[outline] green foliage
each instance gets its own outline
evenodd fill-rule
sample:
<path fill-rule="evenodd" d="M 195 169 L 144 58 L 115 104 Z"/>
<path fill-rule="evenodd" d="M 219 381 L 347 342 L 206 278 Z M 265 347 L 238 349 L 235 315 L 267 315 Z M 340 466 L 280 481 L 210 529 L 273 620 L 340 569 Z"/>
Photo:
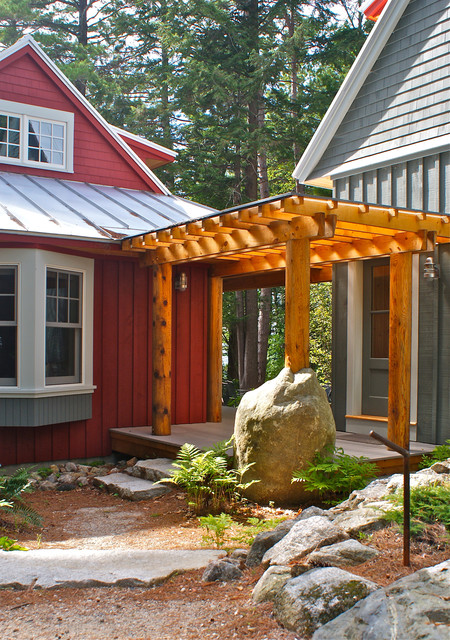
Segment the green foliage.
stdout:
<path fill-rule="evenodd" d="M 9 537 L 5 536 L 1 536 L 0 539 L 0 549 L 4 550 L 5 551 L 26 551 L 29 549 L 26 547 L 22 546 L 18 544 L 16 540 L 10 539 Z"/>
<path fill-rule="evenodd" d="M 44 480 L 53 473 L 51 468 L 49 467 L 44 467 L 37 470 L 37 474 Z"/>
<path fill-rule="evenodd" d="M 287 518 L 283 517 L 273 518 L 265 520 L 254 517 L 247 518 L 246 524 L 240 524 L 237 535 L 233 536 L 232 540 L 244 545 L 249 546 L 253 544 L 256 535 L 264 531 L 269 531 L 273 529 L 281 522 Z"/>
<path fill-rule="evenodd" d="M 104 460 L 98 459 L 99 460 L 94 460 L 87 463 L 88 466 L 94 467 L 96 468 L 105 465 L 105 461 Z"/>
<path fill-rule="evenodd" d="M 375 477 L 377 468 L 375 464 L 371 463 L 368 458 L 353 456 L 344 453 L 343 448 L 335 448 L 334 451 L 329 451 L 322 454 L 316 453 L 313 462 L 308 463 L 306 469 L 294 473 L 292 482 L 302 482 L 306 491 L 315 492 L 324 501 L 333 504 L 337 503 L 346 497 L 354 490 L 361 489 L 365 487 L 369 481 Z"/>
<path fill-rule="evenodd" d="M 40 526 L 42 522 L 42 518 L 28 505 L 24 501 L 22 495 L 32 491 L 32 487 L 29 478 L 29 471 L 23 467 L 15 471 L 13 475 L 9 476 L 6 475 L 0 476 L 0 509 L 4 510 L 6 513 L 10 513 L 27 523 Z"/>
<path fill-rule="evenodd" d="M 218 549 L 222 548 L 224 545 L 226 532 L 233 524 L 233 520 L 230 515 L 223 512 L 216 516 L 209 514 L 208 516 L 200 517 L 200 525 L 207 530 L 203 537 L 203 541 L 207 544 L 214 543 Z"/>
<path fill-rule="evenodd" d="M 425 468 L 429 467 L 436 462 L 443 461 L 450 458 L 450 439 L 448 439 L 445 444 L 439 445 L 427 456 L 424 456 L 420 465 L 420 468 Z"/>
<path fill-rule="evenodd" d="M 249 469 L 250 465 L 237 469 L 230 467 L 227 450 L 231 445 L 232 439 L 217 444 L 213 449 L 201 451 L 192 444 L 186 443 L 182 446 L 174 463 L 176 469 L 170 476 L 158 482 L 172 482 L 186 491 L 189 505 L 196 514 L 207 513 L 217 514 L 225 508 L 234 500 L 239 497 L 239 491 L 244 489 L 254 482 L 242 483 L 242 475 Z"/>
<path fill-rule="evenodd" d="M 428 486 L 420 486 L 411 490 L 410 497 L 410 504 L 411 514 L 410 523 L 412 535 L 420 535 L 426 527 L 426 525 L 439 523 L 445 526 L 446 530 L 450 533 L 450 484 L 441 485 L 433 484 Z M 401 526 L 403 523 L 404 515 L 402 507 L 403 503 L 403 492 L 400 491 L 391 497 L 395 505 L 393 509 L 386 512 L 386 519 L 395 522 Z"/>

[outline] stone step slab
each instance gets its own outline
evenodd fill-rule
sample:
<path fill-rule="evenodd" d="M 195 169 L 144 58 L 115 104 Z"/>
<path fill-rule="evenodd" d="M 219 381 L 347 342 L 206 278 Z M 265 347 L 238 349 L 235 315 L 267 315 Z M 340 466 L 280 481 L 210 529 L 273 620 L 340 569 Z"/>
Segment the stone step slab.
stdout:
<path fill-rule="evenodd" d="M 105 487 L 110 493 L 116 493 L 122 498 L 135 501 L 150 499 L 161 496 L 171 491 L 171 488 L 162 484 L 156 484 L 153 482 L 121 473 L 113 473 L 106 476 L 95 477 L 93 481 L 94 485 L 100 487 Z"/>
<path fill-rule="evenodd" d="M 128 471 L 132 476 L 156 482 L 171 475 L 176 469 L 173 465 L 173 460 L 166 458 L 157 458 L 155 459 L 140 460 L 132 467 Z"/>
<path fill-rule="evenodd" d="M 72 587 L 76 588 L 99 587 L 149 587 L 157 585 L 179 572 L 204 568 L 210 563 L 218 560 L 226 554 L 222 551 L 212 550 L 117 550 L 43 549 L 31 551 L 0 551 L 0 588 L 18 589 L 35 588 L 49 588 Z"/>

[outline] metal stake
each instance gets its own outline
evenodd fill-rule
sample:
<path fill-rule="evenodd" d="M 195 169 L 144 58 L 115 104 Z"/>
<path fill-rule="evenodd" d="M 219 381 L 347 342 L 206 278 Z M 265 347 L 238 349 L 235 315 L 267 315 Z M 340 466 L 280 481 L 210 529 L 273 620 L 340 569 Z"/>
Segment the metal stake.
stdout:
<path fill-rule="evenodd" d="M 404 469 L 404 489 L 403 504 L 404 512 L 403 535 L 403 566 L 410 567 L 410 455 L 409 451 L 396 444 L 372 430 L 369 434 L 370 436 L 379 441 L 391 449 L 399 453 L 403 457 Z"/>

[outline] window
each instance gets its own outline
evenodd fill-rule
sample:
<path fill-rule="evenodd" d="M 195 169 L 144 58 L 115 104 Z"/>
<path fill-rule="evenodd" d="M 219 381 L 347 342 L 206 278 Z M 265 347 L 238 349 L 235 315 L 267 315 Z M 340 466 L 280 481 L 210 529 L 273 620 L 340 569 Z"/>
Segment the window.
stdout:
<path fill-rule="evenodd" d="M 20 118 L 16 116 L 12 116 L 5 114 L 0 114 L 0 157 L 20 159 Z"/>
<path fill-rule="evenodd" d="M 73 127 L 74 117 L 73 113 L 65 112 L 2 100 L 0 100 L 0 162 L 14 164 L 19 164 L 63 171 L 73 171 Z"/>
<path fill-rule="evenodd" d="M 46 284 L 46 341 L 45 356 L 46 384 L 54 384 L 74 382 L 80 382 L 81 362 L 81 330 L 82 274 L 59 270 L 47 269 Z"/>
<path fill-rule="evenodd" d="M 46 163 L 55 165 L 64 166 L 65 138 L 65 125 L 43 120 L 28 119 L 28 160 L 35 162 Z"/>
<path fill-rule="evenodd" d="M 16 379 L 17 336 L 17 304 L 16 300 L 17 296 L 16 290 L 17 286 L 17 270 L 15 266 L 0 266 L 0 385 L 16 385 Z"/>

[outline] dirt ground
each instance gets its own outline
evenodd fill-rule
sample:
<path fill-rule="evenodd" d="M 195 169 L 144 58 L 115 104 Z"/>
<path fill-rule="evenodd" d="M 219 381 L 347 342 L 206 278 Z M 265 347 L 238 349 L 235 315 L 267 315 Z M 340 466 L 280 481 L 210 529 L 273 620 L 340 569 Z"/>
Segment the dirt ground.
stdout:
<path fill-rule="evenodd" d="M 246 571 L 242 580 L 229 583 L 201 583 L 201 571 L 192 571 L 175 577 L 158 587 L 150 589 L 133 588 L 67 589 L 16 591 L 0 591 L 0 639 L 5 640 L 139 640 L 190 640 L 205 639 L 300 640 L 297 635 L 281 628 L 272 617 L 270 604 L 254 606 L 251 601 L 251 591 L 262 573 L 259 569 Z M 161 549 L 189 549 L 204 548 L 202 533 L 197 519 L 189 516 L 183 494 L 175 491 L 156 500 L 133 503 L 91 488 L 85 488 L 67 492 L 36 492 L 27 499 L 44 518 L 43 528 L 15 529 L 0 521 L 0 535 L 8 534 L 30 548 L 69 548 L 100 549 L 122 548 Z M 394 528 L 375 533 L 369 542 L 381 551 L 379 558 L 349 570 L 372 579 L 383 586 L 412 571 L 441 562 L 449 557 L 449 545 L 435 543 L 436 534 L 432 541 L 412 544 L 411 568 L 402 567 L 402 537 Z M 260 518 L 282 515 L 282 511 L 256 508 L 243 515 L 255 515 Z"/>

